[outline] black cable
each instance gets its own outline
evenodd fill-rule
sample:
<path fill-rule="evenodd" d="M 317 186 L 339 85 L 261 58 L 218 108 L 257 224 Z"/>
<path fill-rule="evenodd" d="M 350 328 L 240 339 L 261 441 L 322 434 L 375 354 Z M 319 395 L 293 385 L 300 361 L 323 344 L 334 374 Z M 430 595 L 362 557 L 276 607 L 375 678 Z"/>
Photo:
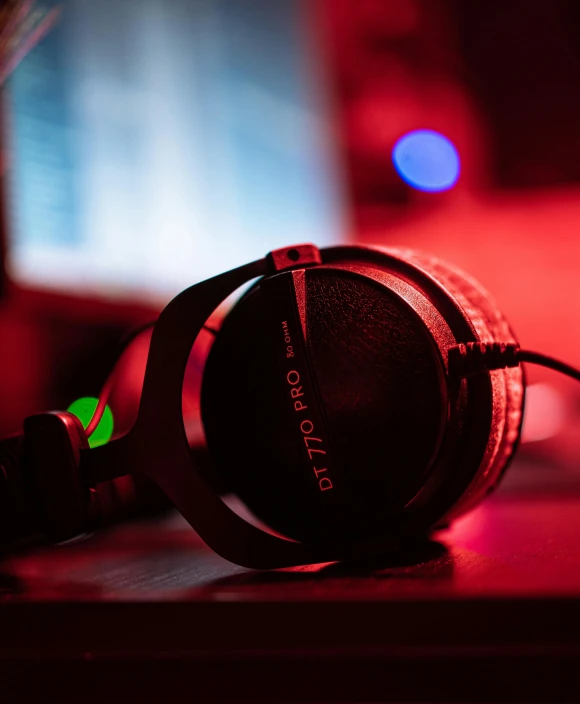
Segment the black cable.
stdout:
<path fill-rule="evenodd" d="M 564 374 L 580 382 L 580 370 L 568 364 L 547 355 L 528 350 L 523 350 L 515 343 L 481 342 L 459 343 L 448 350 L 449 373 L 457 378 L 463 379 L 483 372 L 518 366 L 522 362 L 536 364 Z"/>
<path fill-rule="evenodd" d="M 566 375 L 580 382 L 580 370 L 568 364 L 549 356 L 539 353 L 527 350 L 519 350 L 517 354 L 517 359 L 521 362 L 526 362 L 546 367 Z"/>
<path fill-rule="evenodd" d="M 114 380 L 114 376 L 117 365 L 124 353 L 135 339 L 140 335 L 149 329 L 154 327 L 156 321 L 150 321 L 128 332 L 122 339 L 120 343 L 120 347 L 115 364 L 104 385 L 99 396 L 98 402 L 92 417 L 91 418 L 85 429 L 88 439 L 94 433 L 100 422 L 104 413 L 112 388 Z M 220 331 L 204 324 L 203 328 L 215 336 Z"/>
<path fill-rule="evenodd" d="M 127 332 L 122 338 L 119 344 L 119 350 L 117 356 L 117 361 L 119 361 L 122 355 L 132 342 L 141 334 L 154 326 L 157 320 L 153 320 L 139 326 Z M 216 336 L 220 329 L 213 328 L 206 324 L 202 328 Z"/>

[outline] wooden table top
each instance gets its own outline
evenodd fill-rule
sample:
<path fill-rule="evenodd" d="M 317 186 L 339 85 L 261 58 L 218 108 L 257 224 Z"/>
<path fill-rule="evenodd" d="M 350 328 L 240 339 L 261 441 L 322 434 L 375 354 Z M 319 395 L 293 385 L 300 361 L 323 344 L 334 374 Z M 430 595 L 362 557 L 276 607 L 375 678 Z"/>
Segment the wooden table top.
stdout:
<path fill-rule="evenodd" d="M 428 544 L 375 566 L 329 564 L 267 572 L 251 571 L 231 564 L 210 552 L 182 519 L 175 515 L 123 525 L 68 545 L 40 548 L 7 557 L 0 564 L 0 673 L 5 681 L 34 689 L 39 681 L 61 701 L 67 701 L 61 682 L 94 683 L 83 693 L 87 701 L 128 701 L 136 693 L 151 695 L 151 701 L 178 701 L 203 693 L 204 698 L 272 700 L 454 700 L 555 701 L 575 692 L 580 650 L 580 481 L 575 478 L 547 486 L 517 480 Z"/>

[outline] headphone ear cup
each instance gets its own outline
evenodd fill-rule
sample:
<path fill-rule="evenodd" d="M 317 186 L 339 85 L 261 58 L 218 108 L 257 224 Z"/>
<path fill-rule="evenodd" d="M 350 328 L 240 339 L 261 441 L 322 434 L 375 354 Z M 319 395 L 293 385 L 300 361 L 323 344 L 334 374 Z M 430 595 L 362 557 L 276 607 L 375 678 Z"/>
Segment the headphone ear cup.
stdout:
<path fill-rule="evenodd" d="M 24 423 L 24 437 L 22 442 L 21 467 L 25 482 L 29 488 L 35 504 L 41 531 L 55 542 L 69 539 L 90 530 L 90 489 L 83 481 L 80 471 L 81 451 L 89 449 L 88 439 L 80 420 L 69 412 L 51 412 L 28 417 Z"/>
<path fill-rule="evenodd" d="M 442 362 L 424 324 L 416 313 L 392 291 L 361 274 L 333 268 L 305 269 L 304 301 L 307 352 L 315 396 L 306 403 L 318 403 L 324 424 L 305 439 L 296 430 L 296 420 L 310 416 L 293 416 L 286 373 L 281 370 L 277 350 L 283 330 L 274 313 L 267 279 L 248 293 L 227 316 L 208 356 L 201 393 L 201 409 L 208 447 L 220 475 L 258 517 L 280 533 L 301 541 L 361 537 L 388 528 L 417 492 L 437 450 L 446 417 Z M 318 480 L 328 468 L 328 454 L 332 456 L 343 489 L 341 499 L 330 509 L 322 508 Z M 316 437 L 325 437 L 328 452 L 317 454 Z"/>

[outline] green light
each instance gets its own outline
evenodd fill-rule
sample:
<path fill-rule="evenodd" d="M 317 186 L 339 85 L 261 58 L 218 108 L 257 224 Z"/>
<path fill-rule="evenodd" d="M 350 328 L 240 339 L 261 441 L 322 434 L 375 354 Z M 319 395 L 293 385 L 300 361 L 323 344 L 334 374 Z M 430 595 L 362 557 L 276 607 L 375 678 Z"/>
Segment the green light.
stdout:
<path fill-rule="evenodd" d="M 103 415 L 97 427 L 89 439 L 89 445 L 91 448 L 100 446 L 108 443 L 112 436 L 114 427 L 114 421 L 112 412 L 108 404 L 105 408 Z M 98 403 L 98 399 L 90 397 L 83 397 L 75 401 L 69 406 L 67 410 L 79 418 L 84 428 L 86 428 L 92 418 Z"/>

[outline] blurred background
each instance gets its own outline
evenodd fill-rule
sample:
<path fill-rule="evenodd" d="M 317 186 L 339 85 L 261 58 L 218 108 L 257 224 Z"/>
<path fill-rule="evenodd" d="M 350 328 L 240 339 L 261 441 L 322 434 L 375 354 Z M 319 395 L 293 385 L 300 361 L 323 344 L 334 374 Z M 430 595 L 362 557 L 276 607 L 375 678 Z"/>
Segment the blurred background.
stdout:
<path fill-rule="evenodd" d="M 117 356 L 119 340 L 131 329 L 153 319 L 170 298 L 186 286 L 293 242 L 377 244 L 421 248 L 466 270 L 493 293 L 524 345 L 580 366 L 580 49 L 580 4 L 574 0 L 247 0 L 46 0 L 27 4 L 29 45 L 19 49 L 2 86 L 2 292 L 0 298 L 0 436 L 19 430 L 25 415 L 52 408 L 66 408 L 77 399 L 97 396 Z M 580 486 L 580 386 L 549 371 L 531 368 L 522 458 L 510 486 Z"/>

